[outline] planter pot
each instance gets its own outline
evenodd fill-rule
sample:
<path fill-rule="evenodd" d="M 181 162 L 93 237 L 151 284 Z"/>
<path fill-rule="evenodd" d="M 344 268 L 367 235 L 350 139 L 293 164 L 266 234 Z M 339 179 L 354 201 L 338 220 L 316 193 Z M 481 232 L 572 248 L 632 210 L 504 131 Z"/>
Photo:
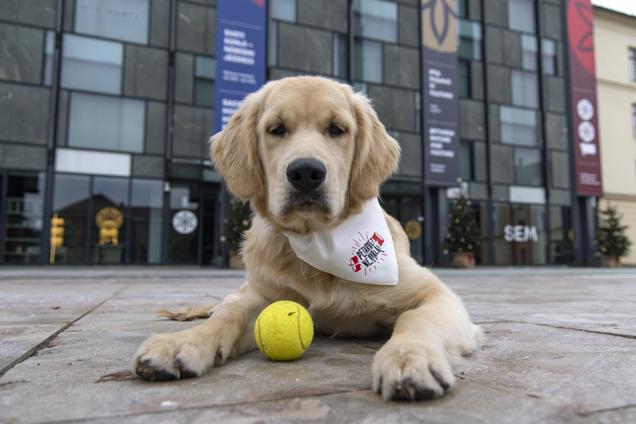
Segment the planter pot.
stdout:
<path fill-rule="evenodd" d="M 459 268 L 473 268 L 475 265 L 475 257 L 473 253 L 469 252 L 453 252 L 453 258 L 452 262 L 454 267 Z"/>
<path fill-rule="evenodd" d="M 230 251 L 229 256 L 229 267 L 232 269 L 245 269 L 245 265 L 243 261 L 242 257 L 238 252 L 234 251 Z"/>
<path fill-rule="evenodd" d="M 620 259 L 618 256 L 603 256 L 602 259 L 602 265 L 605 267 L 616 268 L 621 266 Z"/>

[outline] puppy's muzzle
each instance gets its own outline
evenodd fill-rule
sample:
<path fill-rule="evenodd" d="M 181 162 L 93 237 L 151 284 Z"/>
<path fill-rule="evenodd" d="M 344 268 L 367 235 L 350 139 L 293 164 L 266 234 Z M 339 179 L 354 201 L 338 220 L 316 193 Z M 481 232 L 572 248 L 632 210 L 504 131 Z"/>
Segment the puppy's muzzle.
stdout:
<path fill-rule="evenodd" d="M 286 172 L 287 178 L 290 184 L 297 190 L 302 193 L 309 193 L 316 190 L 324 181 L 326 176 L 326 167 L 321 161 L 310 158 L 303 158 L 292 161 L 288 166 Z"/>

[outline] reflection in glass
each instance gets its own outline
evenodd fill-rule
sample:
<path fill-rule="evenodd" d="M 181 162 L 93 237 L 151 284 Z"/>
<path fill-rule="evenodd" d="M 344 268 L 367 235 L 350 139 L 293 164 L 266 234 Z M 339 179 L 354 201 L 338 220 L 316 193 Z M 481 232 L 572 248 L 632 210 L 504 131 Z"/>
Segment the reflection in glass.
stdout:
<path fill-rule="evenodd" d="M 383 63 L 382 54 L 382 45 L 379 43 L 367 40 L 355 40 L 354 57 L 355 64 L 354 69 L 355 72 L 354 79 L 372 82 L 382 82 Z"/>
<path fill-rule="evenodd" d="M 95 149 L 134 152 L 143 152 L 145 109 L 145 105 L 143 101 L 78 93 L 71 93 L 69 132 L 69 146 Z"/>
<path fill-rule="evenodd" d="M 195 60 L 195 104 L 201 106 L 214 107 L 214 90 L 215 68 L 216 64 L 214 59 L 200 56 L 197 56 Z"/>
<path fill-rule="evenodd" d="M 161 263 L 162 225 L 163 189 L 163 182 L 159 180 L 141 179 L 132 179 L 131 204 L 131 215 L 132 219 L 131 242 L 131 261 L 135 263 Z"/>
<path fill-rule="evenodd" d="M 123 45 L 119 43 L 88 38 L 65 33 L 63 43 L 62 75 L 61 82 L 62 87 L 113 94 L 121 94 L 121 89 L 123 54 Z"/>
<path fill-rule="evenodd" d="M 495 230 L 494 247 L 496 264 L 531 265 L 546 264 L 546 255 L 547 237 L 545 223 L 545 207 L 540 205 L 530 205 L 495 203 L 494 215 Z"/>
<path fill-rule="evenodd" d="M 509 0 L 508 7 L 508 21 L 510 29 L 524 32 L 535 33 L 535 25 L 534 0 Z"/>
<path fill-rule="evenodd" d="M 515 183 L 520 185 L 541 186 L 542 184 L 542 174 L 540 149 L 514 148 L 514 155 Z"/>
<path fill-rule="evenodd" d="M 539 99 L 538 92 L 538 82 L 536 73 L 527 72 L 516 70 L 512 70 L 511 74 L 512 96 L 512 104 L 519 106 L 523 106 L 531 108 L 538 108 Z"/>
<path fill-rule="evenodd" d="M 90 177 L 86 176 L 62 174 L 56 174 L 53 205 L 53 216 L 63 219 L 63 224 L 59 226 L 63 228 L 63 243 L 55 248 L 54 263 L 71 264 L 86 263 L 87 219 L 89 215 L 89 193 Z"/>
<path fill-rule="evenodd" d="M 482 40 L 481 26 L 479 23 L 463 20 L 458 20 L 458 31 L 459 39 L 458 56 L 462 58 L 476 60 L 481 60 L 481 38 Z"/>
<path fill-rule="evenodd" d="M 523 69 L 534 71 L 538 70 L 537 59 L 537 54 L 538 50 L 536 37 L 534 36 L 524 34 L 521 36 L 522 48 L 522 65 Z"/>
<path fill-rule="evenodd" d="M 92 193 L 92 216 L 93 222 L 92 239 L 93 261 L 100 264 L 109 263 L 122 263 L 124 259 L 126 241 L 126 221 L 125 216 L 128 203 L 128 195 L 129 183 L 127 178 L 105 177 L 94 177 Z"/>
<path fill-rule="evenodd" d="M 556 75 L 558 72 L 557 67 L 556 44 L 553 40 L 546 39 L 542 39 L 542 59 L 543 73 L 547 75 Z"/>
<path fill-rule="evenodd" d="M 358 36 L 392 42 L 397 42 L 397 7 L 396 3 L 378 0 L 353 0 L 354 22 L 354 33 Z"/>
<path fill-rule="evenodd" d="M 148 40 L 149 0 L 76 0 L 75 19 L 75 30 L 79 33 L 90 34 L 108 38 L 112 38 L 146 44 Z"/>
<path fill-rule="evenodd" d="M 291 22 L 296 22 L 296 0 L 270 0 L 270 17 L 276 19 Z"/>
<path fill-rule="evenodd" d="M 4 244 L 3 250 L 5 263 L 14 264 L 29 264 L 38 263 L 40 255 L 40 241 L 42 225 L 44 183 L 44 173 L 39 174 L 31 174 L 17 175 L 9 174 L 7 184 L 6 203 L 4 211 L 4 234 L 0 235 L 0 239 Z"/>
<path fill-rule="evenodd" d="M 529 146 L 534 146 L 538 145 L 537 121 L 537 115 L 535 111 L 505 106 L 500 106 L 501 139 L 502 143 Z"/>

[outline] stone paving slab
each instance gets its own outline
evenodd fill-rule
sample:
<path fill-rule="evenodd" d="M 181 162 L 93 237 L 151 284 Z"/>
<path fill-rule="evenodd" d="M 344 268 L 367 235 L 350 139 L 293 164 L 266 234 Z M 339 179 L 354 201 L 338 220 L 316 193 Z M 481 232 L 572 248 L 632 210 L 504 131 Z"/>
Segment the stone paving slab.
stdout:
<path fill-rule="evenodd" d="M 514 423 L 551 422 L 612 423 L 636 421 L 636 272 L 582 274 L 565 270 L 542 270 L 536 273 L 502 272 L 442 273 L 447 281 L 463 298 L 475 321 L 482 322 L 488 336 L 484 347 L 457 369 L 458 385 L 443 399 L 416 404 L 384 402 L 370 391 L 370 362 L 383 340 L 333 340 L 319 337 L 301 361 L 274 364 L 255 351 L 198 379 L 153 384 L 131 379 L 127 373 L 134 350 L 150 333 L 176 331 L 194 324 L 168 321 L 152 315 L 154 310 L 214 302 L 242 283 L 241 274 L 216 279 L 201 277 L 167 278 L 161 275 L 128 279 L 120 273 L 115 277 L 82 278 L 16 279 L 0 280 L 0 358 L 12 362 L 58 331 L 58 335 L 31 357 L 16 365 L 0 378 L 0 423 L 64 422 L 74 420 L 83 422 L 222 423 L 287 422 L 353 422 Z M 113 381 L 98 382 L 103 376 L 121 372 Z"/>

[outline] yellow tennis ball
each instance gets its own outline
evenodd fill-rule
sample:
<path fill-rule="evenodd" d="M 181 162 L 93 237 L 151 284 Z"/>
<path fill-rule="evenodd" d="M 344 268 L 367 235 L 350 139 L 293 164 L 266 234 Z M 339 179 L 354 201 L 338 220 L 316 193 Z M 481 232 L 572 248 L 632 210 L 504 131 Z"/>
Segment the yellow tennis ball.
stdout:
<path fill-rule="evenodd" d="M 291 301 L 277 301 L 266 307 L 259 315 L 254 326 L 254 334 L 259 350 L 272 360 L 281 361 L 293 360 L 301 357 L 312 341 L 314 332 L 313 321 L 307 310 L 299 304 Z"/>

